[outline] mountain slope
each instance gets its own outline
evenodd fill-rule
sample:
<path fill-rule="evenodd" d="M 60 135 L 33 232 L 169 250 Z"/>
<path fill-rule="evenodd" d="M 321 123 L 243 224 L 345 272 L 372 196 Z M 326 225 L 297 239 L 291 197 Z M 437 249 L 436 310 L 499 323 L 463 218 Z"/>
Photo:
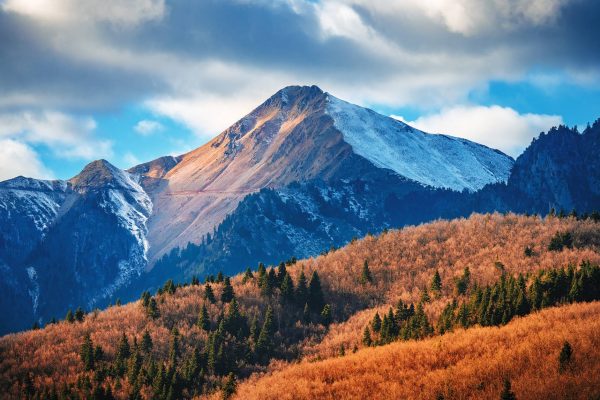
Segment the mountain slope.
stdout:
<path fill-rule="evenodd" d="M 340 100 L 314 86 L 308 87 L 291 86 L 281 90 L 207 144 L 181 157 L 180 161 L 162 177 L 162 184 L 150 190 L 157 211 L 148 224 L 152 258 L 178 246 L 185 246 L 188 242 L 197 243 L 230 213 L 244 196 L 266 187 L 279 188 L 296 181 L 353 179 L 394 175 L 405 181 L 409 181 L 428 186 L 458 190 L 476 190 L 488 183 L 501 182 L 507 179 L 513 160 L 500 152 L 462 139 L 423 133 L 401 122 Z"/>
<path fill-rule="evenodd" d="M 329 360 L 291 365 L 271 374 L 242 383 L 233 399 L 366 399 L 389 398 L 424 399 L 465 399 L 500 398 L 504 378 L 509 378 L 517 399 L 559 399 L 574 398 L 581 399 L 596 398 L 600 393 L 600 362 L 600 349 L 597 332 L 600 327 L 600 302 L 549 309 L 520 319 L 500 328 L 474 328 L 418 342 L 395 343 L 382 347 L 361 350 L 357 353 Z M 558 366 L 559 353 L 566 339 L 571 343 L 576 361 L 576 371 L 560 374 Z"/>
<path fill-rule="evenodd" d="M 17 300 L 8 295 L 2 302 L 1 332 L 29 327 L 33 321 L 44 321 L 64 315 L 67 308 L 100 306 L 108 303 L 116 292 L 141 275 L 147 264 L 146 222 L 152 211 L 151 201 L 138 182 L 139 177 L 120 170 L 102 159 L 87 165 L 80 174 L 68 181 L 47 182 L 30 179 L 17 179 L 3 184 L 0 191 L 4 206 L 0 211 L 0 217 L 8 221 L 6 226 L 16 231 L 3 230 L 3 236 L 12 233 L 4 242 L 12 245 L 2 253 L 5 276 L 1 284 L 9 287 Z"/>

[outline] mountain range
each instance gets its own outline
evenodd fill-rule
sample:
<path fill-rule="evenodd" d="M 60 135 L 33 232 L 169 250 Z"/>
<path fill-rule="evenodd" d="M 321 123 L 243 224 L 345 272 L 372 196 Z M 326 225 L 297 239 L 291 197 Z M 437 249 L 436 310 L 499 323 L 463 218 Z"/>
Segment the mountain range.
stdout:
<path fill-rule="evenodd" d="M 588 212 L 600 208 L 600 121 L 580 133 L 563 125 L 538 136 L 517 160 L 491 148 L 459 138 L 422 132 L 404 123 L 334 97 L 315 86 L 305 87 L 291 86 L 281 90 L 205 145 L 184 155 L 163 157 L 122 171 L 103 159 L 90 163 L 78 175 L 67 181 L 46 181 L 20 177 L 0 183 L 0 289 L 5 293 L 0 300 L 0 333 L 15 331 L 65 315 L 67 309 L 104 307 L 119 298 L 126 300 L 138 297 L 142 290 L 155 288 L 167 279 L 181 280 L 223 271 L 232 274 L 260 262 L 275 263 L 292 254 L 300 258 L 309 257 L 368 233 L 436 219 L 466 216 L 476 211 L 510 211 L 547 214 L 552 208 Z"/>

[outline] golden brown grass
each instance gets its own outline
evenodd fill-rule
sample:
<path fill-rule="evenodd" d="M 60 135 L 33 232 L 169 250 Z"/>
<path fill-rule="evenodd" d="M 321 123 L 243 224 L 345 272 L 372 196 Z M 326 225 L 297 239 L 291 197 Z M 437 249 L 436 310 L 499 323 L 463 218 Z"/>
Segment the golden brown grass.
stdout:
<path fill-rule="evenodd" d="M 473 328 L 421 341 L 399 342 L 382 347 L 363 349 L 354 354 L 313 363 L 307 362 L 289 366 L 262 377 L 254 377 L 240 384 L 236 399 L 425 399 L 434 399 L 441 393 L 445 399 L 499 399 L 504 377 L 510 378 L 517 399 L 595 399 L 600 393 L 600 302 L 594 302 L 553 308 L 515 320 L 501 328 Z M 569 341 L 574 348 L 572 368 L 561 374 L 558 370 L 558 355 L 565 340 Z"/>

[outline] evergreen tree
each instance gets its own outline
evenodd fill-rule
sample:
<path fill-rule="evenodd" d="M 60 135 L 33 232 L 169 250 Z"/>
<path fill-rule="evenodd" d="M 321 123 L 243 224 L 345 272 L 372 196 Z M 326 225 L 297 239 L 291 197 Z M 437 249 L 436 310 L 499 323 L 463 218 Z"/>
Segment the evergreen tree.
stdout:
<path fill-rule="evenodd" d="M 282 284 L 285 277 L 287 273 L 286 266 L 284 262 L 281 262 L 278 267 L 277 276 L 277 283 L 280 288 Z"/>
<path fill-rule="evenodd" d="M 243 277 L 242 282 L 244 284 L 250 280 L 252 280 L 254 277 L 250 268 L 251 267 L 247 267 L 247 268 Z"/>
<path fill-rule="evenodd" d="M 311 311 L 317 313 L 321 311 L 324 306 L 324 300 L 321 286 L 320 279 L 317 272 L 313 271 L 309 285 L 308 292 L 308 303 Z"/>
<path fill-rule="evenodd" d="M 258 326 L 258 321 L 256 316 L 254 316 L 251 323 L 250 328 L 250 337 L 253 341 L 255 343 L 258 341 L 260 330 Z"/>
<path fill-rule="evenodd" d="M 237 387 L 235 376 L 233 373 L 230 373 L 227 378 L 223 386 L 223 397 L 222 395 L 223 400 L 227 400 L 229 399 L 235 394 Z"/>
<path fill-rule="evenodd" d="M 224 279 L 224 285 L 223 290 L 221 294 L 221 300 L 223 303 L 227 303 L 231 302 L 234 298 L 235 294 L 234 295 L 234 290 L 231 284 L 229 276 Z"/>
<path fill-rule="evenodd" d="M 294 286 L 293 281 L 289 273 L 287 271 L 281 283 L 281 299 L 282 303 L 287 304 L 291 304 L 294 300 Z"/>
<path fill-rule="evenodd" d="M 382 323 L 381 318 L 378 312 L 376 312 L 371 324 L 373 331 L 377 333 L 380 332 Z"/>
<path fill-rule="evenodd" d="M 197 286 L 201 283 L 200 282 L 197 276 L 195 274 L 193 277 L 192 275 L 191 284 L 193 286 Z"/>
<path fill-rule="evenodd" d="M 212 304 L 216 303 L 216 299 L 210 283 L 206 283 L 205 286 L 204 295 L 204 299 L 208 301 Z"/>
<path fill-rule="evenodd" d="M 303 310 L 302 318 L 302 322 L 307 325 L 308 324 L 311 322 L 310 307 L 309 309 L 308 303 L 305 303 Z"/>
<path fill-rule="evenodd" d="M 78 307 L 75 312 L 74 316 L 76 321 L 81 322 L 84 320 L 85 314 L 85 313 L 81 307 Z"/>
<path fill-rule="evenodd" d="M 323 325 L 327 327 L 331 324 L 332 320 L 332 315 L 331 306 L 328 304 L 326 304 L 323 309 L 321 313 L 321 320 Z"/>
<path fill-rule="evenodd" d="M 372 340 L 370 330 L 368 326 L 366 326 L 363 333 L 362 341 L 365 346 L 371 346 L 372 344 Z"/>
<path fill-rule="evenodd" d="M 438 271 L 436 270 L 431 282 L 430 288 L 433 293 L 438 294 L 441 292 L 442 287 L 442 283 L 440 275 Z"/>
<path fill-rule="evenodd" d="M 463 273 L 461 277 L 457 279 L 455 279 L 455 295 L 462 295 L 466 294 L 470 281 L 470 271 L 468 267 L 464 267 Z"/>
<path fill-rule="evenodd" d="M 177 365 L 177 360 L 180 356 L 179 333 L 178 328 L 174 327 L 171 332 L 170 344 L 169 351 L 169 363 L 172 369 Z"/>
<path fill-rule="evenodd" d="M 210 319 L 207 308 L 205 304 L 203 304 L 201 310 L 199 314 L 197 323 L 198 327 L 207 332 L 210 331 L 211 322 Z"/>
<path fill-rule="evenodd" d="M 561 351 L 558 358 L 559 364 L 559 372 L 563 372 L 570 366 L 572 355 L 572 348 L 569 342 L 565 341 L 563 344 Z"/>
<path fill-rule="evenodd" d="M 151 296 L 149 292 L 147 291 L 143 291 L 141 297 L 141 304 L 144 309 L 146 309 L 149 305 L 150 300 Z"/>
<path fill-rule="evenodd" d="M 133 384 L 137 383 L 136 382 L 142 366 L 142 358 L 137 350 L 132 353 L 132 354 L 128 362 L 128 375 L 129 381 Z"/>
<path fill-rule="evenodd" d="M 420 302 L 422 303 L 426 303 L 430 302 L 431 299 L 428 292 L 427 287 L 424 287 L 422 291 Z"/>
<path fill-rule="evenodd" d="M 255 347 L 255 351 L 258 359 L 262 362 L 266 362 L 269 358 L 274 346 L 273 340 L 274 330 L 274 321 L 272 306 L 268 306 L 262 328 L 259 335 L 258 340 Z"/>
<path fill-rule="evenodd" d="M 130 346 L 126 335 L 123 333 L 117 348 L 117 355 L 116 353 L 117 358 L 121 359 L 122 360 L 128 359 L 131 353 Z"/>
<path fill-rule="evenodd" d="M 361 273 L 360 282 L 362 284 L 372 283 L 373 281 L 372 277 L 367 260 L 365 260 L 362 269 Z"/>
<path fill-rule="evenodd" d="M 266 275 L 266 270 L 265 265 L 261 262 L 260 262 L 257 270 L 258 277 L 259 283 Z"/>
<path fill-rule="evenodd" d="M 153 343 L 150 335 L 148 330 L 145 330 L 143 336 L 142 335 L 141 347 L 142 353 L 143 351 L 146 355 L 147 354 L 151 351 L 153 347 Z"/>
<path fill-rule="evenodd" d="M 146 311 L 147 311 L 147 315 L 152 319 L 154 319 L 158 318 L 160 314 L 159 315 L 158 307 L 156 301 L 154 297 L 153 297 L 149 300 L 149 304 Z"/>
<path fill-rule="evenodd" d="M 73 312 L 69 309 L 66 315 L 65 320 L 70 323 L 72 323 L 76 320 L 75 319 Z"/>
<path fill-rule="evenodd" d="M 222 272 L 220 270 L 217 275 L 216 282 L 217 283 L 222 283 L 224 280 L 224 276 Z"/>
<path fill-rule="evenodd" d="M 502 400 L 516 400 L 516 397 L 511 388 L 511 383 L 509 379 L 505 377 L 503 384 L 503 389 L 501 393 L 500 398 Z"/>
<path fill-rule="evenodd" d="M 84 365 L 84 369 L 87 371 L 94 370 L 94 347 L 89 333 L 85 333 L 83 344 L 80 349 L 80 356 L 82 361 Z"/>
<path fill-rule="evenodd" d="M 295 298 L 297 303 L 300 307 L 304 307 L 304 306 L 308 301 L 308 290 L 306 277 L 303 270 L 301 271 L 296 289 Z"/>

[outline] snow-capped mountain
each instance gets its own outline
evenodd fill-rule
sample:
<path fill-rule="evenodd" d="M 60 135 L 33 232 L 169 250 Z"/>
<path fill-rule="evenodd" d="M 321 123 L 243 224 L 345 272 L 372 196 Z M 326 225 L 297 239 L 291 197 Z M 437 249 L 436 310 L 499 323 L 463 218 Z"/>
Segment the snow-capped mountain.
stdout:
<path fill-rule="evenodd" d="M 68 308 L 102 307 L 118 297 L 124 300 L 137 298 L 141 291 L 162 284 L 167 278 L 186 279 L 193 274 L 216 273 L 219 269 L 232 274 L 260 261 L 273 262 L 292 256 L 311 256 L 365 234 L 435 219 L 469 215 L 473 211 L 547 212 L 549 208 L 574 207 L 584 211 L 599 208 L 597 155 L 600 122 L 581 134 L 562 128 L 535 141 L 517 161 L 496 150 L 456 137 L 424 133 L 401 122 L 340 100 L 316 87 L 292 86 L 280 90 L 251 112 L 203 146 L 179 157 L 165 156 L 123 171 L 103 160 L 91 163 L 69 181 L 43 181 L 21 177 L 0 183 L 0 292 L 0 333 L 26 328 L 36 321 L 46 322 L 53 317 L 62 317 Z"/>
<path fill-rule="evenodd" d="M 327 100 L 326 113 L 332 117 L 335 128 L 342 133 L 344 141 L 352 146 L 354 152 L 370 161 L 377 167 L 391 169 L 399 175 L 423 184 L 439 188 L 446 188 L 458 191 L 466 190 L 475 191 L 490 183 L 506 182 L 514 161 L 508 156 L 498 151 L 464 139 L 443 135 L 425 133 L 397 120 L 378 114 L 372 110 L 360 107 L 326 94 Z"/>
<path fill-rule="evenodd" d="M 152 203 L 138 181 L 141 176 L 122 171 L 102 159 L 87 165 L 81 173 L 68 181 L 43 181 L 26 178 L 16 178 L 0 184 L 0 219 L 3 223 L 1 232 L 0 263 L 6 278 L 0 283 L 7 291 L 20 298 L 17 310 L 20 318 L 14 318 L 9 311 L 2 321 L 2 331 L 7 326 L 28 327 L 36 319 L 47 320 L 53 316 L 61 317 L 67 307 L 83 306 L 89 308 L 106 304 L 116 292 L 141 275 L 147 265 L 146 255 L 148 248 L 146 222 L 152 211 Z M 13 301 L 8 295 L 1 300 L 3 309 Z"/>
<path fill-rule="evenodd" d="M 390 174 L 421 185 L 458 191 L 475 191 L 490 183 L 506 182 L 514 160 L 499 151 L 465 140 L 448 136 L 427 134 L 394 119 L 338 99 L 315 86 L 290 86 L 279 91 L 254 110 L 205 145 L 168 164 L 169 169 L 159 178 L 163 183 L 148 187 L 156 211 L 149 221 L 150 255 L 155 258 L 175 247 L 185 246 L 188 242 L 197 243 L 236 208 L 242 198 L 265 187 L 278 188 L 296 181 L 352 179 L 373 175 Z"/>

